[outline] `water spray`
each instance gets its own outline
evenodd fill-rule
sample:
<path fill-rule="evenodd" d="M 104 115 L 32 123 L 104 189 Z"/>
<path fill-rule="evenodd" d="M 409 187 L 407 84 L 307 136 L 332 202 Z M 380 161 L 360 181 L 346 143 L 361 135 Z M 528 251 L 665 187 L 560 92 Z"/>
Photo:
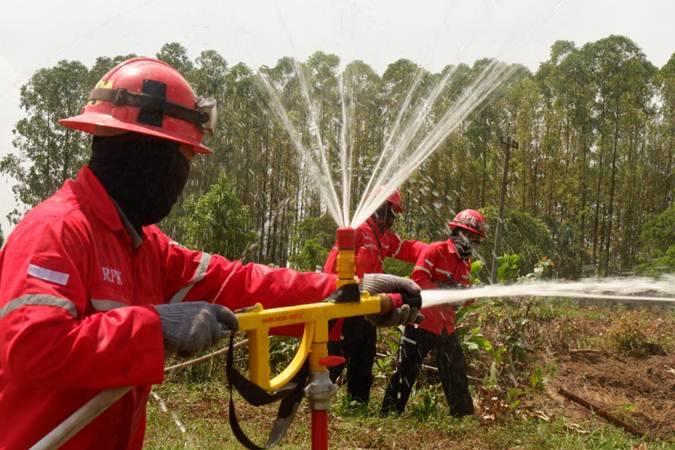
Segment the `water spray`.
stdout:
<path fill-rule="evenodd" d="M 634 301 L 660 303 L 675 303 L 675 276 L 663 276 L 658 279 L 634 277 L 625 278 L 586 279 L 575 282 L 559 281 L 539 281 L 506 285 L 491 285 L 460 289 L 440 290 L 428 290 L 422 291 L 422 307 L 438 306 L 442 304 L 455 305 L 461 305 L 468 300 L 479 299 L 518 297 L 540 297 L 602 299 L 617 301 Z M 655 295 L 645 295 L 651 293 Z"/>

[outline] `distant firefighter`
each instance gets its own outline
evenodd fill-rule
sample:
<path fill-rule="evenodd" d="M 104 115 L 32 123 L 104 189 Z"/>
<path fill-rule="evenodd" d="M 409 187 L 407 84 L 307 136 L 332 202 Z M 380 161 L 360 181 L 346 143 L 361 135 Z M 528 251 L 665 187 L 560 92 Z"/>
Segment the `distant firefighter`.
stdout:
<path fill-rule="evenodd" d="M 380 414 L 387 416 L 394 409 L 401 415 L 404 410 L 422 363 L 429 351 L 434 353 L 443 389 L 452 415 L 459 417 L 473 414 L 473 405 L 468 386 L 464 357 L 454 329 L 455 319 L 455 310 L 453 306 L 442 305 L 421 309 L 424 319 L 419 325 L 407 325 L 400 346 L 397 370 L 391 378 L 387 387 Z M 470 264 L 472 252 L 486 235 L 487 229 L 485 218 L 477 211 L 469 209 L 459 212 L 448 225 L 453 233 L 448 240 L 431 244 L 422 251 L 418 258 L 411 277 L 423 289 L 450 289 L 470 285 Z"/>
<path fill-rule="evenodd" d="M 404 261 L 414 263 L 422 250 L 426 247 L 425 243 L 413 240 L 401 240 L 399 236 L 391 230 L 396 217 L 403 212 L 400 192 L 396 189 L 369 219 L 356 229 L 356 274 L 359 278 L 365 273 L 383 273 L 383 262 L 386 257 L 392 257 Z M 339 322 L 332 332 L 332 340 L 329 344 L 329 353 L 346 357 L 347 373 L 347 387 L 352 399 L 367 404 L 372 383 L 372 368 L 376 352 L 376 330 L 374 325 L 363 317 L 344 318 L 344 325 Z M 337 247 L 333 247 L 324 266 L 324 272 L 336 273 Z M 331 377 L 334 381 L 343 370 L 341 365 L 331 369 Z M 334 340 L 339 338 L 339 329 L 342 324 L 342 340 Z"/>

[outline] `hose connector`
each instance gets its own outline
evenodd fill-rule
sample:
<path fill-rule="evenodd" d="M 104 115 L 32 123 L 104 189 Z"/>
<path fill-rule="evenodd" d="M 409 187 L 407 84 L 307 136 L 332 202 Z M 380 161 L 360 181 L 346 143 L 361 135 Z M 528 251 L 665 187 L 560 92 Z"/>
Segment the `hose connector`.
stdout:
<path fill-rule="evenodd" d="M 405 304 L 406 304 L 413 308 L 421 309 L 422 298 L 420 294 L 396 293 L 391 293 L 389 294 L 379 294 L 381 305 L 381 314 L 384 315 L 388 314 L 393 310 L 400 307 Z"/>
<path fill-rule="evenodd" d="M 356 232 L 353 228 L 347 227 L 341 227 L 336 230 L 336 240 L 338 253 L 336 270 L 338 277 L 336 281 L 336 288 L 341 291 L 339 298 L 335 302 L 356 302 L 360 301 L 360 294 L 355 272 L 355 238 Z"/>

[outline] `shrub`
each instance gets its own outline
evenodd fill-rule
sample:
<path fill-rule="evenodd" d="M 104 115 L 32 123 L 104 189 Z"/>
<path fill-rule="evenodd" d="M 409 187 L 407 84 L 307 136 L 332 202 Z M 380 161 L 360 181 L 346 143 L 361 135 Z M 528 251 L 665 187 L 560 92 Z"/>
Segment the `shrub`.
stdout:
<path fill-rule="evenodd" d="M 295 254 L 291 255 L 288 259 L 293 268 L 302 271 L 309 271 L 322 270 L 329 252 L 335 240 L 335 224 L 332 218 L 328 214 L 317 217 L 306 217 L 298 224 L 296 232 L 293 238 L 293 247 L 297 249 Z"/>
<path fill-rule="evenodd" d="M 309 239 L 304 242 L 302 248 L 298 253 L 290 257 L 289 258 L 289 262 L 294 269 L 301 271 L 313 271 L 322 269 L 328 254 L 329 250 L 324 247 L 315 240 L 313 239 Z"/>
<path fill-rule="evenodd" d="M 505 212 L 501 232 L 502 237 L 499 254 L 518 254 L 521 258 L 519 263 L 522 273 L 533 272 L 535 264 L 545 256 L 551 258 L 555 257 L 555 246 L 549 229 L 543 221 L 525 212 L 507 209 Z M 493 246 L 498 215 L 497 209 L 492 206 L 481 209 L 487 220 L 491 231 L 481 246 L 484 256 L 490 265 Z"/>
<path fill-rule="evenodd" d="M 671 250 L 675 239 L 675 204 L 657 215 L 648 220 L 643 226 L 641 234 L 641 260 L 648 261 L 663 256 L 665 249 Z"/>
<path fill-rule="evenodd" d="M 608 331 L 608 335 L 609 342 L 613 350 L 620 355 L 626 356 L 643 357 L 647 355 L 646 348 L 647 338 L 642 330 L 646 325 L 644 318 L 637 312 L 628 312 L 621 317 L 612 325 Z"/>
<path fill-rule="evenodd" d="M 182 206 L 185 215 L 177 219 L 177 226 L 186 246 L 201 249 L 235 259 L 243 258 L 248 247 L 255 242 L 256 235 L 252 230 L 251 220 L 248 206 L 244 205 L 231 188 L 226 177 L 222 174 L 217 182 L 213 184 L 208 192 L 199 197 L 191 196 L 185 199 Z"/>
<path fill-rule="evenodd" d="M 500 283 L 511 281 L 516 281 L 520 276 L 520 263 L 522 259 L 519 254 L 506 254 L 498 258 L 497 279 Z"/>
<path fill-rule="evenodd" d="M 650 276 L 656 276 L 668 273 L 675 273 L 675 245 L 671 245 L 667 250 L 663 256 L 651 260 L 636 267 L 636 272 L 643 275 Z"/>

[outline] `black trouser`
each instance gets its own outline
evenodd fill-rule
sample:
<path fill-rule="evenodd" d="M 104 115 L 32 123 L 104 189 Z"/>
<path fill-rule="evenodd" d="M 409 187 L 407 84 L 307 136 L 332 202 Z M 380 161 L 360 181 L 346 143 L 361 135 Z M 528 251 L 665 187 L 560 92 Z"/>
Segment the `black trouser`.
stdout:
<path fill-rule="evenodd" d="M 429 351 L 433 349 L 441 381 L 451 414 L 456 417 L 460 417 L 473 414 L 473 402 L 469 391 L 464 358 L 460 345 L 454 333 L 450 335 L 444 334 L 440 336 L 422 329 L 407 325 L 399 350 L 398 368 L 390 380 L 386 390 L 381 410 L 381 415 L 388 415 L 394 408 L 400 415 L 404 410 L 424 359 Z"/>
<path fill-rule="evenodd" d="M 376 330 L 374 326 L 362 317 L 345 318 L 342 331 L 343 339 L 338 342 L 328 342 L 329 354 L 344 356 L 346 360 L 347 372 L 347 389 L 353 400 L 367 403 L 373 379 L 372 371 L 376 350 Z M 330 368 L 330 378 L 335 381 L 345 366 L 341 365 Z"/>

